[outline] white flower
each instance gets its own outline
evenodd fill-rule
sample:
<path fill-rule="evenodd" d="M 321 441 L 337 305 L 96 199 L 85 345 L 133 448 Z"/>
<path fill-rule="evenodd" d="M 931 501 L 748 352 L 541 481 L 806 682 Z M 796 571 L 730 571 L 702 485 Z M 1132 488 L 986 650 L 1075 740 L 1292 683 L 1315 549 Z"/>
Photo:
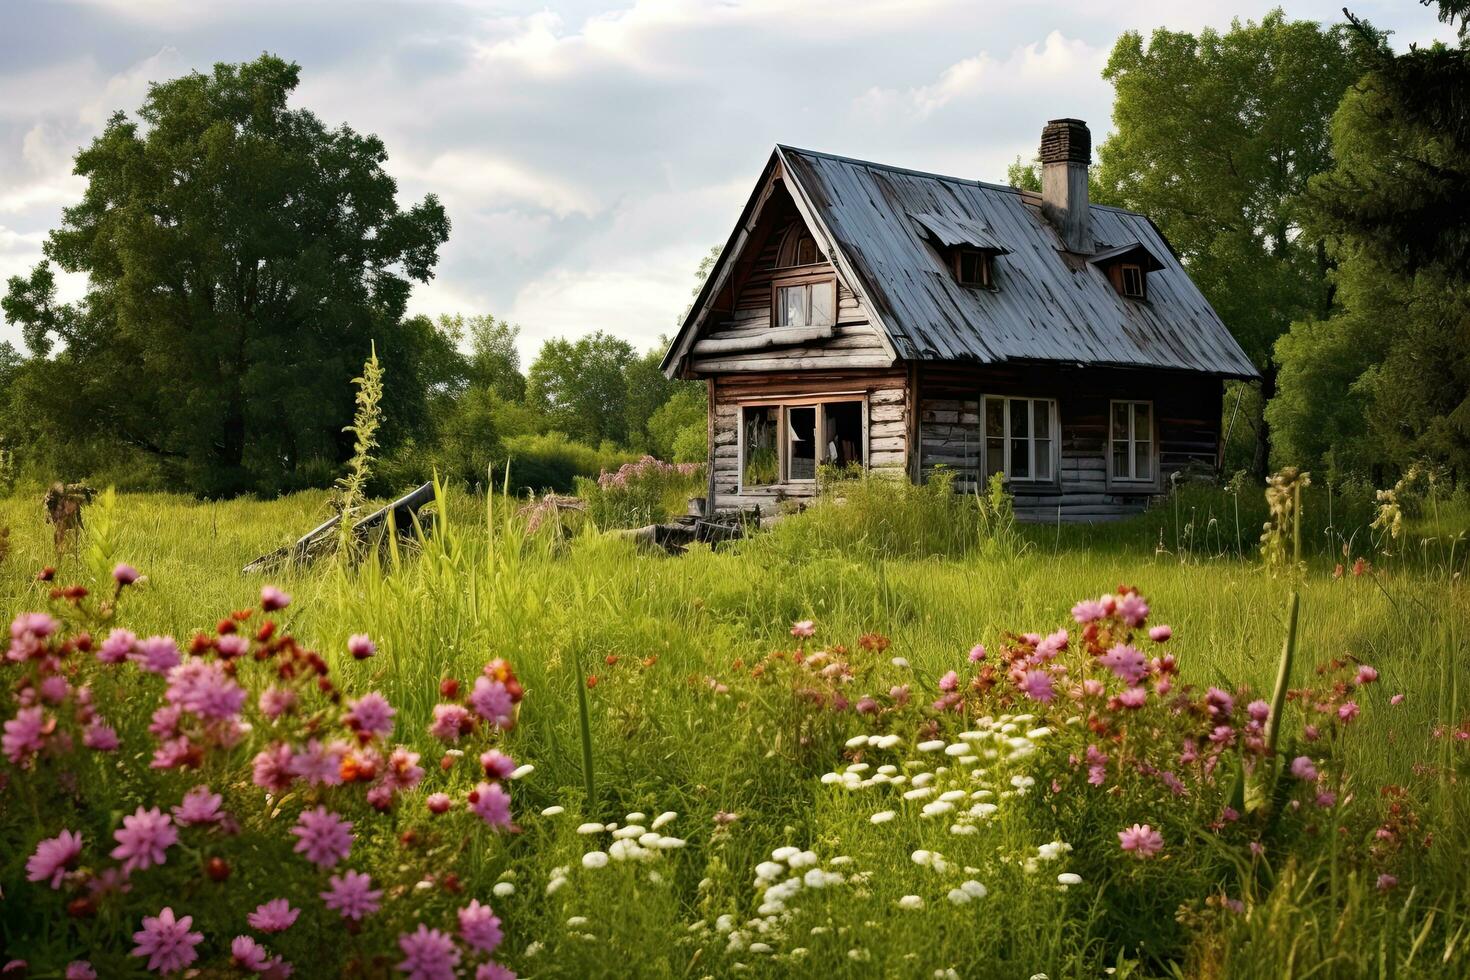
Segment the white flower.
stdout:
<path fill-rule="evenodd" d="M 803 882 L 807 887 L 815 889 L 820 889 L 826 886 L 827 884 L 840 882 L 840 875 L 836 876 L 838 882 L 832 882 L 830 877 L 831 873 L 818 868 L 812 868 L 807 871 L 803 877 Z"/>
<path fill-rule="evenodd" d="M 669 836 L 659 837 L 656 845 L 658 849 L 666 850 L 683 848 L 687 842 L 683 839 Z"/>
<path fill-rule="evenodd" d="M 907 659 L 901 656 L 897 656 L 890 659 L 893 666 L 905 669 L 909 668 L 910 665 Z"/>
<path fill-rule="evenodd" d="M 853 960 L 859 962 L 865 962 L 869 960 L 871 955 L 868 950 L 860 948 L 853 948 L 848 951 L 848 957 Z"/>
<path fill-rule="evenodd" d="M 865 772 L 871 768 L 869 764 L 860 762 L 849 765 L 846 770 L 847 773 L 860 773 Z"/>
<path fill-rule="evenodd" d="M 609 860 L 608 853 L 598 850 L 585 853 L 582 858 L 582 864 L 584 868 L 591 869 L 598 869 L 606 866 Z"/>
<path fill-rule="evenodd" d="M 787 860 L 792 869 L 797 869 L 814 865 L 818 863 L 818 858 L 814 851 L 802 851 L 790 856 Z"/>
<path fill-rule="evenodd" d="M 1064 872 L 1057 876 L 1058 883 L 1064 886 L 1079 885 L 1083 880 L 1080 875 L 1068 872 Z"/>
<path fill-rule="evenodd" d="M 1027 789 L 1035 785 L 1035 779 L 1029 776 L 1017 774 L 1012 776 L 1009 783 L 1014 787 L 1022 790 Z"/>
<path fill-rule="evenodd" d="M 629 823 L 641 823 L 647 819 L 646 814 L 639 812 L 634 812 L 626 815 L 625 820 Z"/>
<path fill-rule="evenodd" d="M 1049 861 L 1058 859 L 1073 850 L 1070 844 L 1060 841 L 1054 841 L 1038 847 L 1038 857 L 1043 860 Z"/>
<path fill-rule="evenodd" d="M 773 881 L 785 873 L 786 869 L 783 864 L 767 861 L 769 862 L 762 862 L 756 866 L 755 871 L 758 879 L 768 881 Z"/>
<path fill-rule="evenodd" d="M 970 752 L 969 744 L 962 742 L 953 743 L 945 747 L 945 754 L 951 756 L 963 756 Z"/>
<path fill-rule="evenodd" d="M 795 855 L 800 853 L 799 849 L 793 846 L 783 846 L 771 851 L 771 857 L 773 861 L 786 861 Z"/>
<path fill-rule="evenodd" d="M 535 766 L 531 764 L 524 764 L 511 772 L 508 777 L 511 780 L 518 780 L 534 772 Z"/>
<path fill-rule="evenodd" d="M 945 748 L 946 742 L 940 739 L 928 740 L 918 743 L 917 748 L 918 751 L 928 753 L 939 751 Z"/>
<path fill-rule="evenodd" d="M 914 863 L 923 866 L 929 866 L 933 859 L 933 852 L 923 849 L 912 851 L 911 859 Z"/>
<path fill-rule="evenodd" d="M 899 907 L 908 910 L 916 910 L 923 907 L 923 901 L 921 897 L 917 895 L 906 895 L 899 899 L 898 903 Z"/>
<path fill-rule="evenodd" d="M 922 816 L 929 817 L 944 814 L 950 812 L 955 808 L 952 802 L 941 800 L 937 800 L 926 804 L 922 809 Z"/>
<path fill-rule="evenodd" d="M 920 787 L 903 792 L 903 798 L 907 800 L 916 800 L 925 798 L 933 794 L 933 789 L 929 787 Z"/>
<path fill-rule="evenodd" d="M 870 737 L 864 734 L 860 734 L 849 739 L 845 743 L 846 747 L 851 748 L 856 748 L 861 747 L 867 744 Z"/>
<path fill-rule="evenodd" d="M 604 830 L 604 825 L 599 823 L 583 823 L 577 828 L 576 833 L 583 835 L 588 835 L 602 833 Z"/>
<path fill-rule="evenodd" d="M 821 783 L 825 785 L 832 785 L 842 781 L 842 776 L 835 772 L 828 772 L 823 774 L 820 778 Z"/>
<path fill-rule="evenodd" d="M 729 933 L 733 928 L 733 918 L 728 914 L 723 914 L 716 918 L 715 925 L 716 930 L 722 933 Z"/>
<path fill-rule="evenodd" d="M 545 808 L 541 811 L 541 816 L 546 817 L 553 817 L 561 814 L 565 812 L 565 807 L 558 805 L 553 805 Z"/>
<path fill-rule="evenodd" d="M 899 735 L 890 733 L 871 740 L 871 744 L 880 749 L 887 749 L 892 748 L 899 744 L 902 738 Z"/>
<path fill-rule="evenodd" d="M 772 947 L 764 942 L 753 942 L 748 947 L 749 951 L 753 953 L 763 954 L 772 952 Z"/>
<path fill-rule="evenodd" d="M 492 893 L 497 897 L 507 897 L 515 893 L 515 885 L 510 882 L 499 882 L 492 887 Z"/>
<path fill-rule="evenodd" d="M 662 813 L 653 820 L 650 826 L 654 830 L 658 830 L 672 821 L 677 818 L 678 814 L 673 811 L 667 811 Z"/>
<path fill-rule="evenodd" d="M 853 858 L 845 855 L 840 855 L 830 859 L 829 864 L 833 866 L 842 866 L 853 863 Z"/>
<path fill-rule="evenodd" d="M 954 835 L 972 835 L 978 833 L 978 828 L 972 824 L 952 824 L 949 829 L 950 833 Z"/>
<path fill-rule="evenodd" d="M 966 791 L 957 789 L 944 792 L 940 795 L 939 799 L 948 802 L 953 802 L 967 798 Z"/>
<path fill-rule="evenodd" d="M 589 920 L 584 916 L 579 915 L 570 917 L 566 920 L 566 926 L 573 928 L 579 928 L 586 925 Z"/>
<path fill-rule="evenodd" d="M 568 883 L 568 879 L 563 876 L 556 876 L 551 878 L 548 882 L 545 893 L 548 896 L 553 895 Z"/>
<path fill-rule="evenodd" d="M 870 822 L 874 824 L 880 824 L 885 823 L 894 819 L 896 815 L 895 811 L 891 810 L 884 810 L 871 815 Z"/>
<path fill-rule="evenodd" d="M 926 772 L 922 772 L 912 776 L 912 782 L 914 786 L 920 787 L 928 785 L 932 782 L 935 777 L 933 773 Z"/>
<path fill-rule="evenodd" d="M 896 766 L 890 764 L 886 764 L 877 768 L 877 773 L 887 776 L 891 776 L 897 774 L 898 770 Z"/>
<path fill-rule="evenodd" d="M 973 880 L 967 880 L 961 884 L 960 888 L 974 899 L 983 899 L 988 893 L 988 889 L 980 882 Z"/>
<path fill-rule="evenodd" d="M 972 896 L 963 890 L 958 888 L 950 890 L 947 895 L 948 900 L 953 904 L 958 905 L 968 904 L 972 899 Z"/>
<path fill-rule="evenodd" d="M 1032 740 L 1038 739 L 1049 735 L 1052 731 L 1050 727 L 1043 726 L 1031 730 L 1026 733 L 1026 738 Z"/>
<path fill-rule="evenodd" d="M 646 832 L 645 828 L 636 824 L 630 824 L 619 829 L 613 832 L 613 837 L 617 839 L 630 839 L 639 837 Z"/>

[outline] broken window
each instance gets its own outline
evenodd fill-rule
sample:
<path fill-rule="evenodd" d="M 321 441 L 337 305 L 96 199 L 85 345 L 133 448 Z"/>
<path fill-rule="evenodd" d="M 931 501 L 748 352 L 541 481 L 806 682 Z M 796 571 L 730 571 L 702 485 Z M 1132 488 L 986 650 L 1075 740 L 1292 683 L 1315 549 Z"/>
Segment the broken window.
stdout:
<path fill-rule="evenodd" d="M 780 414 L 778 406 L 757 406 L 742 408 L 742 450 L 741 467 L 743 487 L 756 487 L 776 484 L 780 479 L 780 469 L 777 445 L 777 428 Z"/>

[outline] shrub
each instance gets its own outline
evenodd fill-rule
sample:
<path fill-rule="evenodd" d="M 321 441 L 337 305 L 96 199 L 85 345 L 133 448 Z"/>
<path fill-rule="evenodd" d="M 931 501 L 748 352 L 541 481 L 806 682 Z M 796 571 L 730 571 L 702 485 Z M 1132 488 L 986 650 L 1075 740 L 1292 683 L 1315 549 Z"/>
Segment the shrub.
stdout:
<path fill-rule="evenodd" d="M 647 455 L 635 462 L 625 463 L 615 471 L 602 471 L 596 481 L 584 478 L 577 479 L 577 494 L 587 502 L 588 514 L 597 526 L 605 529 L 644 526 L 684 512 L 687 499 L 702 488 L 704 467 L 697 463 L 670 464 Z"/>

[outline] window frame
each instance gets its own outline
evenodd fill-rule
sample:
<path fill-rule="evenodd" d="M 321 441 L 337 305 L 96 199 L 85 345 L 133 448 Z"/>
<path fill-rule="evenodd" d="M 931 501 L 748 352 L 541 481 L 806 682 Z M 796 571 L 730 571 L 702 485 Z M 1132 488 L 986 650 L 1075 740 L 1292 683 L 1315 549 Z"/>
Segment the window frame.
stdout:
<path fill-rule="evenodd" d="M 862 469 L 871 469 L 869 393 L 864 392 L 807 396 L 784 399 L 755 399 L 737 402 L 737 495 L 748 491 L 773 491 L 786 486 L 813 486 L 817 482 L 816 471 L 825 461 L 825 447 L 820 438 L 824 422 L 824 406 L 830 404 L 859 404 L 861 409 Z M 774 483 L 745 487 L 745 409 L 775 407 L 777 411 L 777 431 L 778 479 Z M 790 478 L 790 440 L 789 415 L 790 409 L 815 408 L 814 429 L 814 474 L 812 478 L 794 479 Z"/>
<path fill-rule="evenodd" d="M 987 250 L 960 246 L 953 249 L 951 255 L 951 270 L 956 282 L 960 285 L 970 288 L 994 289 L 993 253 Z M 970 281 L 965 279 L 962 273 L 964 256 L 975 255 L 980 260 L 981 281 Z"/>
<path fill-rule="evenodd" d="M 799 326 L 783 324 L 780 315 L 782 290 L 804 286 L 805 296 L 805 321 L 800 327 L 836 326 L 840 318 L 838 306 L 840 300 L 839 291 L 835 274 L 828 272 L 781 276 L 773 277 L 771 285 L 770 325 L 773 330 Z M 817 286 L 831 287 L 832 317 L 830 323 L 811 323 L 812 297 Z"/>
<path fill-rule="evenodd" d="M 1002 463 L 1000 470 L 1004 475 L 1007 484 L 1028 487 L 1058 487 L 1060 483 L 1060 432 L 1058 399 L 1043 396 L 982 393 L 980 400 L 980 475 L 983 482 L 990 472 L 989 457 L 991 437 L 987 428 L 987 403 L 993 399 L 1003 404 L 1002 429 Z M 1024 402 L 1028 404 L 1028 421 L 1026 438 L 1028 453 L 1028 477 L 1015 477 L 1011 471 L 1011 443 L 1016 438 L 1011 435 L 1011 402 Z M 1029 407 L 1038 402 L 1046 404 L 1048 413 L 1049 475 L 1044 478 L 1035 477 L 1036 439 L 1034 425 L 1034 408 Z"/>
<path fill-rule="evenodd" d="M 1125 298 L 1143 300 L 1147 300 L 1147 284 L 1146 271 L 1142 264 L 1125 262 L 1121 262 L 1117 264 L 1118 272 L 1118 292 Z M 1127 273 L 1131 270 L 1137 273 L 1138 292 L 1129 292 Z"/>
<path fill-rule="evenodd" d="M 1159 484 L 1160 462 L 1157 409 L 1152 399 L 1110 399 L 1106 423 L 1108 435 L 1107 444 L 1106 469 L 1108 485 L 1126 489 L 1155 489 Z M 1113 420 L 1115 408 L 1120 405 L 1129 406 L 1129 432 L 1127 440 L 1128 450 L 1129 476 L 1120 477 L 1114 474 L 1114 453 L 1115 441 Z M 1150 474 L 1146 477 L 1135 476 L 1137 458 L 1136 409 L 1139 405 L 1147 406 L 1149 415 L 1147 440 L 1149 448 L 1148 457 Z"/>

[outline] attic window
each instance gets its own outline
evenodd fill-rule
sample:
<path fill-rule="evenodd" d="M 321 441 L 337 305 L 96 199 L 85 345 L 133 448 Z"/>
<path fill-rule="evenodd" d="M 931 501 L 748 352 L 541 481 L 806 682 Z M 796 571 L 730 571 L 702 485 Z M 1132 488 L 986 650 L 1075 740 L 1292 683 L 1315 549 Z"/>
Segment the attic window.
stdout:
<path fill-rule="evenodd" d="M 831 326 L 835 323 L 836 303 L 836 288 L 835 279 L 831 277 L 779 281 L 773 285 L 773 296 L 772 323 L 777 327 Z"/>
<path fill-rule="evenodd" d="M 816 242 L 802 222 L 794 222 L 787 230 L 779 246 L 776 264 L 778 268 L 815 264 L 822 261 Z"/>
<path fill-rule="evenodd" d="M 967 286 L 989 288 L 993 286 L 992 273 L 992 256 L 990 252 L 976 249 L 960 248 L 953 251 L 953 266 L 956 279 L 959 284 Z"/>
<path fill-rule="evenodd" d="M 1124 297 L 1142 299 L 1146 298 L 1144 271 L 1141 266 L 1134 264 L 1122 264 L 1118 265 L 1120 292 Z"/>

